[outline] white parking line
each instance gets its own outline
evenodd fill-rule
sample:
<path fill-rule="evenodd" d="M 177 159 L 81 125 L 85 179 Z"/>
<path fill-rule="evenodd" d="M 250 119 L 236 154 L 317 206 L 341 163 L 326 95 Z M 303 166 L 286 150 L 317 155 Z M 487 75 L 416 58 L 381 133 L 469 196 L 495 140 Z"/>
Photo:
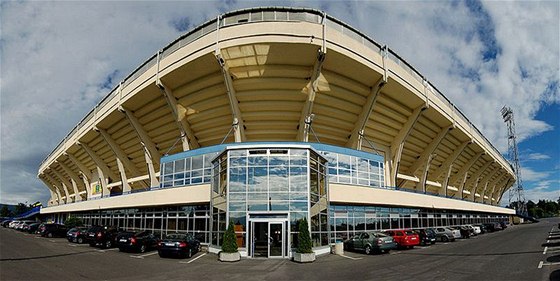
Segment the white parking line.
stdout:
<path fill-rule="evenodd" d="M 354 260 L 359 260 L 363 258 L 356 258 L 344 255 L 339 255 L 342 257 Z"/>
<path fill-rule="evenodd" d="M 540 269 L 542 268 L 544 262 L 542 261 L 541 260 L 537 268 Z"/>
<path fill-rule="evenodd" d="M 156 251 L 154 252 L 142 255 L 130 255 L 130 257 L 135 258 L 144 259 L 144 257 L 145 257 L 157 254 L 158 252 Z"/>
<path fill-rule="evenodd" d="M 547 266 L 560 265 L 560 262 L 554 262 L 548 263 L 550 262 L 545 262 L 541 261 L 539 264 L 538 269 L 539 267 L 539 269 L 543 267 L 541 266 Z"/>
<path fill-rule="evenodd" d="M 548 249 L 547 245 L 544 249 L 543 254 L 547 254 L 546 253 Z"/>
<path fill-rule="evenodd" d="M 204 253 L 199 256 L 188 261 L 189 262 L 182 261 L 178 263 L 180 263 L 187 264 L 191 264 L 189 263 L 193 262 L 198 259 L 204 256 L 205 255 L 207 254 L 205 253 Z"/>
<path fill-rule="evenodd" d="M 104 252 L 103 253 L 107 251 L 111 251 L 118 250 L 118 248 L 110 248 L 112 249 L 107 249 L 103 250 L 97 249 L 96 251 L 100 252 Z"/>

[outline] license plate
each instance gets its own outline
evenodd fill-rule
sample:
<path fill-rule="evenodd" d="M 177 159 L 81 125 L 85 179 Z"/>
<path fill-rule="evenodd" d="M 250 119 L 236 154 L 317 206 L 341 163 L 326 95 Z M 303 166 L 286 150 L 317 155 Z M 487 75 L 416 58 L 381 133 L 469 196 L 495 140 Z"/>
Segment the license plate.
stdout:
<path fill-rule="evenodd" d="M 94 234 L 88 234 L 89 237 L 94 237 Z"/>
<path fill-rule="evenodd" d="M 175 243 L 165 243 L 166 246 L 175 246 Z"/>
<path fill-rule="evenodd" d="M 411 240 L 416 240 L 416 238 L 414 237 L 412 237 Z"/>
<path fill-rule="evenodd" d="M 118 241 L 123 242 L 127 242 L 127 239 L 121 239 Z"/>

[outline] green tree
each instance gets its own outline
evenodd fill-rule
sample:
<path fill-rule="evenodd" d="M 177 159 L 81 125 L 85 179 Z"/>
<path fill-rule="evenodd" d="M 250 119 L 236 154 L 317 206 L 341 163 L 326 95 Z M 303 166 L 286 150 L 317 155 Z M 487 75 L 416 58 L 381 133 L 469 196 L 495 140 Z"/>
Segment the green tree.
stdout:
<path fill-rule="evenodd" d="M 13 216 L 13 214 L 11 210 L 9 210 L 9 208 L 5 205 L 4 204 L 0 211 L 0 217 L 9 217 Z"/>
<path fill-rule="evenodd" d="M 65 226 L 69 228 L 80 227 L 78 226 L 83 226 L 83 222 L 81 218 L 78 218 L 74 216 L 69 216 L 64 223 Z"/>
<path fill-rule="evenodd" d="M 313 253 L 312 246 L 311 238 L 310 236 L 308 223 L 305 217 L 304 219 L 300 220 L 298 224 L 298 231 L 299 229 L 298 238 L 298 243 L 296 252 L 299 253 Z"/>
<path fill-rule="evenodd" d="M 235 234 L 234 228 L 234 224 L 232 220 L 230 220 L 228 227 L 224 235 L 222 246 L 222 251 L 226 253 L 234 253 L 238 251 L 238 247 Z"/>
<path fill-rule="evenodd" d="M 25 204 L 23 203 L 18 203 L 18 205 L 16 205 L 14 212 L 17 215 L 19 215 L 26 212 L 31 209 Z"/>

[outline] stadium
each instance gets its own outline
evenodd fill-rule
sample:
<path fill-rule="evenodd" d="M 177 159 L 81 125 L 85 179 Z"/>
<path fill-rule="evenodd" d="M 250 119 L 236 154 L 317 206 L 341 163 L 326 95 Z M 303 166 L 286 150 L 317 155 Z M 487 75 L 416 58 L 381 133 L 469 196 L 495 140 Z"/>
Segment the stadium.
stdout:
<path fill-rule="evenodd" d="M 228 12 L 193 29 L 154 54 L 121 82 L 79 122 L 40 165 L 38 176 L 50 190 L 48 205 L 39 212 L 54 221 L 62 221 L 70 215 L 80 217 L 88 225 L 114 225 L 125 229 L 192 233 L 213 252 L 219 251 L 227 222 L 233 221 L 241 254 L 248 257 L 289 258 L 297 242 L 297 221 L 305 217 L 309 222 L 314 249 L 317 254 L 326 253 L 335 240 L 348 238 L 358 231 L 432 227 L 509 220 L 516 211 L 498 206 L 503 194 L 517 180 L 510 164 L 457 107 L 410 65 L 387 46 L 381 45 L 354 28 L 318 10 L 295 8 L 265 7 Z"/>

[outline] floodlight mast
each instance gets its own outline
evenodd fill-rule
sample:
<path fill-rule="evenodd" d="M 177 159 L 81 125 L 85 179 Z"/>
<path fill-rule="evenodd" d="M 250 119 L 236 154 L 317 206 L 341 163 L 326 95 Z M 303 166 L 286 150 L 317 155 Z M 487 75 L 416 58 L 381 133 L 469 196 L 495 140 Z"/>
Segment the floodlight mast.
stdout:
<path fill-rule="evenodd" d="M 527 208 L 523 189 L 522 180 L 520 169 L 520 163 L 518 155 L 518 150 L 516 138 L 514 116 L 512 109 L 506 106 L 501 109 L 501 113 L 504 121 L 507 125 L 508 130 L 507 134 L 508 138 L 508 157 L 513 169 L 517 179 L 516 182 L 516 186 L 509 190 L 509 205 L 512 206 L 512 200 L 516 199 L 515 206 L 517 213 L 522 215 L 527 216 Z"/>

